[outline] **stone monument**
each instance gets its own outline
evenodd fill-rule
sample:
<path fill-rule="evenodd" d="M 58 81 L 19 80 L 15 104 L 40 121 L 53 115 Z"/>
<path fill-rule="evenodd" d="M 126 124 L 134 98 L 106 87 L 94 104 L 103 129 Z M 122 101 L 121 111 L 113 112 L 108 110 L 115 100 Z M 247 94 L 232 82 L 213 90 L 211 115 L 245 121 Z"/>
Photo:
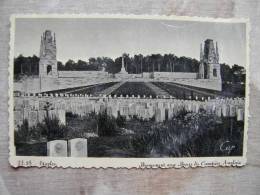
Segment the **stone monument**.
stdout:
<path fill-rule="evenodd" d="M 219 55 L 217 41 L 216 44 L 216 49 L 215 49 L 213 40 L 211 39 L 206 39 L 204 43 L 204 50 L 201 43 L 200 50 L 200 60 L 199 73 L 198 75 L 199 79 L 206 79 L 217 80 L 221 80 L 220 68 L 219 59 Z"/>
<path fill-rule="evenodd" d="M 124 55 L 122 55 L 122 63 L 121 72 L 120 70 L 119 74 L 128 74 L 128 73 L 125 68 L 125 62 Z"/>

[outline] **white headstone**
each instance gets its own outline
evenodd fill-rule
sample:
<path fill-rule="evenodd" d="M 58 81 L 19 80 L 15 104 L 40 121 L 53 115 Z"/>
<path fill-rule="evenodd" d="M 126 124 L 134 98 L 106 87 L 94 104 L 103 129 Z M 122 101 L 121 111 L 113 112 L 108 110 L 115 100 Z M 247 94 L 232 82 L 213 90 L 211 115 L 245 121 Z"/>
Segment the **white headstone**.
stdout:
<path fill-rule="evenodd" d="M 14 111 L 14 123 L 15 127 L 17 127 L 21 125 L 22 125 L 23 121 L 23 115 L 22 111 L 18 110 L 19 111 Z"/>
<path fill-rule="evenodd" d="M 60 123 L 65 125 L 66 123 L 66 114 L 65 110 L 60 109 L 58 110 L 57 111 L 57 116 L 60 122 Z"/>
<path fill-rule="evenodd" d="M 243 121 L 244 119 L 244 109 L 242 108 L 238 108 L 237 111 L 237 121 Z"/>
<path fill-rule="evenodd" d="M 158 108 L 163 108 L 164 107 L 163 102 L 158 102 Z"/>
<path fill-rule="evenodd" d="M 44 110 L 38 110 L 38 122 L 41 123 L 43 122 L 46 116 L 46 111 Z"/>
<path fill-rule="evenodd" d="M 224 104 L 222 106 L 222 113 L 223 117 L 228 117 L 229 115 L 229 109 L 228 105 Z"/>
<path fill-rule="evenodd" d="M 24 102 L 22 98 L 14 98 L 14 110 L 22 110 L 24 106 L 24 104 L 23 106 Z"/>
<path fill-rule="evenodd" d="M 112 106 L 112 114 L 116 119 L 118 116 L 118 107 L 116 106 Z"/>
<path fill-rule="evenodd" d="M 106 108 L 106 112 L 108 116 L 112 116 L 112 107 L 111 106 L 107 106 Z"/>
<path fill-rule="evenodd" d="M 67 157 L 67 141 L 61 140 L 55 140 L 47 142 L 47 154 L 48 156 L 57 157 Z"/>
<path fill-rule="evenodd" d="M 219 118 L 220 117 L 222 116 L 222 109 L 220 105 L 219 104 L 216 108 L 216 114 Z"/>
<path fill-rule="evenodd" d="M 30 108 L 30 101 L 28 99 L 24 99 L 23 104 L 24 108 L 28 108 L 26 109 Z"/>
<path fill-rule="evenodd" d="M 30 110 L 25 108 L 24 107 L 23 114 L 23 120 L 25 120 L 25 119 L 29 120 L 29 114 Z"/>
<path fill-rule="evenodd" d="M 200 108 L 200 105 L 197 101 L 195 104 L 195 112 L 198 113 Z"/>
<path fill-rule="evenodd" d="M 236 107 L 234 105 L 230 105 L 230 115 L 231 117 L 235 117 L 236 113 Z"/>
<path fill-rule="evenodd" d="M 131 116 L 136 115 L 136 104 L 130 104 L 129 107 L 129 115 L 133 115 Z"/>
<path fill-rule="evenodd" d="M 87 139 L 81 138 L 77 138 L 69 140 L 68 144 L 69 148 L 69 156 L 72 157 L 87 157 L 88 155 Z"/>
<path fill-rule="evenodd" d="M 163 122 L 165 119 L 165 109 L 163 108 L 158 107 L 160 108 L 156 109 L 155 114 L 155 118 L 156 122 Z"/>
<path fill-rule="evenodd" d="M 138 114 L 139 118 L 145 118 L 146 112 L 145 107 L 143 106 L 139 106 L 138 109 L 137 116 Z"/>
<path fill-rule="evenodd" d="M 36 111 L 30 111 L 29 114 L 29 119 L 28 120 L 30 128 L 31 127 L 36 125 L 38 121 L 38 112 Z"/>
<path fill-rule="evenodd" d="M 192 103 L 190 101 L 187 106 L 187 111 L 191 112 L 192 110 Z"/>
<path fill-rule="evenodd" d="M 169 108 L 168 111 L 168 120 L 169 120 L 173 117 L 174 113 L 172 108 Z"/>

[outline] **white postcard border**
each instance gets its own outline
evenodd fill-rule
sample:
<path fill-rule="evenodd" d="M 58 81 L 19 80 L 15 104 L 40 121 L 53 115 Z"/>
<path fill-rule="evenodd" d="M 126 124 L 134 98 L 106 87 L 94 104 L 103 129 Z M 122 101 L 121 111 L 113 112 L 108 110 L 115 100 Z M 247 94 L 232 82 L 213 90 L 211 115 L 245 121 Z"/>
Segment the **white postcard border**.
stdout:
<path fill-rule="evenodd" d="M 249 78 L 250 80 L 249 71 L 249 54 L 250 50 L 249 43 L 250 23 L 248 18 L 218 18 L 181 16 L 151 15 L 133 15 L 111 14 L 93 14 L 89 15 L 85 14 L 16 14 L 10 16 L 10 40 L 9 44 L 10 48 L 9 55 L 9 97 L 8 101 L 9 119 L 9 163 L 14 167 L 60 167 L 65 168 L 69 167 L 74 168 L 150 168 L 166 168 L 213 167 L 238 167 L 246 165 L 247 143 L 248 137 L 247 133 L 248 129 L 249 111 Z M 203 22 L 237 23 L 246 23 L 246 29 L 246 87 L 245 110 L 243 148 L 243 156 L 221 157 L 206 157 L 164 158 L 106 158 L 100 157 L 96 158 L 90 157 L 79 158 L 71 157 L 48 157 L 42 156 L 38 157 L 34 156 L 16 156 L 14 141 L 14 124 L 13 101 L 13 62 L 14 54 L 15 20 L 17 18 L 109 18 L 114 19 L 118 18 L 127 19 L 141 19 L 164 20 L 194 21 Z"/>

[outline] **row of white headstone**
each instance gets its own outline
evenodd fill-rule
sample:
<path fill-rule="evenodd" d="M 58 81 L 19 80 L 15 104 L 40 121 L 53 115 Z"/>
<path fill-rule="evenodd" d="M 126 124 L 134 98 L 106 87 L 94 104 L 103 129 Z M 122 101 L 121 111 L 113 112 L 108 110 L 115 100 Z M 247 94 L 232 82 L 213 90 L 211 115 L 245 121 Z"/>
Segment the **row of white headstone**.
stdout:
<path fill-rule="evenodd" d="M 95 98 L 93 97 L 100 98 L 98 97 L 109 98 L 138 98 L 136 99 L 144 98 L 148 98 L 152 99 L 154 97 L 151 95 L 121 95 L 123 94 L 116 96 L 118 95 L 113 95 L 99 94 L 99 96 L 94 96 L 91 94 L 81 94 L 57 93 L 53 93 L 37 94 L 34 93 L 30 94 L 22 94 L 21 97 L 40 97 L 38 98 L 45 97 L 90 97 Z M 189 96 L 188 99 L 202 100 L 202 101 L 206 100 L 210 100 L 212 98 L 209 96 L 204 96 L 200 98 L 197 96 L 194 97 L 196 98 L 192 98 L 192 96 Z M 156 98 L 159 99 L 171 99 L 175 97 L 171 96 L 158 96 L 157 94 Z"/>
<path fill-rule="evenodd" d="M 88 156 L 88 152 L 87 139 L 81 138 L 76 138 L 67 141 L 65 140 L 55 140 L 47 142 L 47 156 L 56 157 L 86 157 Z"/>
<path fill-rule="evenodd" d="M 20 125 L 24 119 L 28 119 L 29 125 L 32 126 L 43 120 L 46 113 L 45 107 L 47 102 L 51 105 L 49 109 L 49 116 L 57 116 L 64 125 L 66 122 L 65 113 L 68 112 L 82 116 L 92 112 L 98 113 L 107 110 L 108 114 L 117 117 L 119 111 L 122 116 L 131 117 L 131 115 L 137 115 L 138 117 L 146 119 L 151 118 L 158 113 L 158 121 L 164 121 L 165 109 L 168 109 L 168 117 L 171 118 L 174 113 L 184 108 L 188 111 L 194 112 L 198 112 L 200 107 L 201 108 L 205 109 L 207 113 L 210 113 L 225 117 L 233 117 L 237 116 L 237 120 L 239 121 L 244 119 L 244 108 L 245 100 L 242 98 L 237 98 L 233 99 L 229 98 L 223 99 L 216 99 L 202 102 L 194 100 L 164 99 L 105 99 L 101 98 L 98 100 L 72 98 L 70 99 L 42 99 L 27 97 L 23 98 L 15 98 L 14 110 L 15 118 L 15 124 Z"/>
<path fill-rule="evenodd" d="M 37 125 L 37 123 L 42 123 L 47 115 L 46 111 L 44 110 L 36 110 L 25 109 L 21 110 L 15 110 L 14 113 L 14 118 L 15 126 L 21 125 L 25 119 L 26 120 L 27 120 L 30 128 L 31 127 Z M 52 118 L 58 118 L 60 123 L 65 125 L 66 123 L 66 114 L 65 110 L 59 109 L 60 110 L 57 109 L 53 110 L 49 110 L 49 117 Z"/>

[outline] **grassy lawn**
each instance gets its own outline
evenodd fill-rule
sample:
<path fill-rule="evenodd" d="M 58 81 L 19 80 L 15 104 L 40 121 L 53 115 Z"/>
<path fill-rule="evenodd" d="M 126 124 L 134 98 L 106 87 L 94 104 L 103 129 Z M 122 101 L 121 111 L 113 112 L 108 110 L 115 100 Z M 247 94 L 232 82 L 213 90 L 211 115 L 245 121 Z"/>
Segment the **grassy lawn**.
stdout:
<path fill-rule="evenodd" d="M 100 92 L 107 88 L 112 86 L 116 84 L 116 82 L 112 82 L 110 83 L 106 83 L 99 85 L 91 86 L 91 87 L 80 90 L 74 91 L 76 92 L 70 92 L 73 94 L 92 94 L 94 96 L 98 94 Z"/>
<path fill-rule="evenodd" d="M 76 87 L 63 89 L 50 91 L 45 92 L 43 92 L 48 94 L 53 93 L 51 94 L 60 93 L 64 93 L 81 94 L 90 94 L 94 95 L 99 92 L 100 92 L 105 89 L 117 83 L 118 82 L 109 82 L 111 83 L 107 83 L 96 85 L 92 85 Z M 76 92 L 73 92 L 74 91 Z"/>
<path fill-rule="evenodd" d="M 203 97 L 206 98 L 209 96 L 212 98 L 216 95 L 217 95 L 215 91 L 211 90 L 206 90 L 198 88 L 193 88 L 189 86 L 189 89 L 186 89 L 181 86 L 183 85 L 177 84 L 173 86 L 168 83 L 160 82 L 153 82 L 153 84 L 163 89 L 173 96 L 174 97 L 178 99 L 191 99 L 195 100 L 196 96 L 200 99 Z M 193 90 L 192 89 L 198 90 L 204 92 L 211 93 L 211 95 L 206 95 Z"/>
<path fill-rule="evenodd" d="M 138 96 L 136 95 L 144 96 L 144 95 L 148 97 L 151 95 L 153 96 L 151 97 L 156 97 L 156 95 L 154 91 L 153 91 L 149 88 L 142 82 L 127 82 L 121 86 L 116 90 L 111 93 L 111 95 L 115 95 L 120 96 L 121 94 L 125 97 L 127 95 L 131 96 L 133 95 Z"/>
<path fill-rule="evenodd" d="M 196 95 L 200 100 L 203 97 L 209 97 L 214 98 L 215 96 L 232 97 L 245 97 L 245 85 L 237 84 L 223 84 L 223 87 L 221 92 L 216 91 L 208 89 L 204 89 L 192 86 L 190 86 L 179 84 L 173 83 L 175 84 L 174 86 L 164 82 L 153 82 L 153 84 L 163 89 L 173 96 L 177 98 L 184 99 L 189 99 L 189 95 L 193 99 L 195 99 Z M 188 89 L 184 89 L 183 87 L 190 88 Z M 197 91 L 201 91 L 201 93 L 199 92 Z"/>

